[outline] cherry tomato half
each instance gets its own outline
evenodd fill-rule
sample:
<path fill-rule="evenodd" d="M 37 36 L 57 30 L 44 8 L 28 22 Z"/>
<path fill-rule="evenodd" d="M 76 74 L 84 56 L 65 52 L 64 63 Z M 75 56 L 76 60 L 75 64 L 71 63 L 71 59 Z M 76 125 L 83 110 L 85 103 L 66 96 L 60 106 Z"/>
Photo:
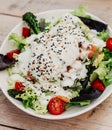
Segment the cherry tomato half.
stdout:
<path fill-rule="evenodd" d="M 22 82 L 15 82 L 15 89 L 18 90 L 24 91 L 24 84 L 23 86 Z"/>
<path fill-rule="evenodd" d="M 16 49 L 14 50 L 9 51 L 11 52 L 7 52 L 6 56 L 7 54 L 7 56 L 10 60 L 14 60 L 13 54 L 14 55 L 15 54 L 19 54 L 20 52 L 20 50 Z"/>
<path fill-rule="evenodd" d="M 56 97 L 55 97 L 51 99 L 48 104 L 48 110 L 51 114 L 56 115 L 58 115 L 64 112 L 65 110 L 65 102 L 60 99 Z"/>
<path fill-rule="evenodd" d="M 23 27 L 22 30 L 22 36 L 25 37 L 25 38 L 30 36 L 30 29 L 26 27 Z"/>
<path fill-rule="evenodd" d="M 112 50 L 112 37 L 111 37 L 107 39 L 106 44 L 106 48 L 110 50 L 111 52 Z"/>
<path fill-rule="evenodd" d="M 98 89 L 100 91 L 104 91 L 105 87 L 101 80 L 97 79 L 95 81 L 94 80 L 92 84 L 91 84 L 93 88 Z"/>

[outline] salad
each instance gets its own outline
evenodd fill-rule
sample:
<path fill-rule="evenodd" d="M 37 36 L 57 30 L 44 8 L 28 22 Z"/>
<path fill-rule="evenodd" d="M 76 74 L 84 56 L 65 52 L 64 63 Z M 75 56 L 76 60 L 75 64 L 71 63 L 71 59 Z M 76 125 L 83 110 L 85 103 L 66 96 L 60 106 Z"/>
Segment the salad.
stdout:
<path fill-rule="evenodd" d="M 9 34 L 9 43 L 17 49 L 15 49 L 10 51 L 5 54 L 0 54 L 0 71 L 7 69 L 9 76 L 7 80 L 8 84 L 8 88 L 7 93 L 13 98 L 21 102 L 25 108 L 30 108 L 40 114 L 45 114 L 49 112 L 50 114 L 57 115 L 61 114 L 71 106 L 83 106 L 91 104 L 92 101 L 100 96 L 111 83 L 112 85 L 112 72 L 111 74 L 112 66 L 112 38 L 108 30 L 108 25 L 102 22 L 94 20 L 91 16 L 86 13 L 86 8 L 80 5 L 78 9 L 67 13 L 61 16 L 57 19 L 47 20 L 43 18 L 39 19 L 31 12 L 27 12 L 22 16 L 23 24 L 21 34 L 13 33 Z"/>

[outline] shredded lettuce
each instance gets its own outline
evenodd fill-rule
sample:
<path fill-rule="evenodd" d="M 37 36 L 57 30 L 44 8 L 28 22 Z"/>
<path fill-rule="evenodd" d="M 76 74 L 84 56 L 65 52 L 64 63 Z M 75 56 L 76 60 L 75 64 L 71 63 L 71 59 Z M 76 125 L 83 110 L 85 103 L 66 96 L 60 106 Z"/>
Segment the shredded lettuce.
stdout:
<path fill-rule="evenodd" d="M 112 69 L 112 52 L 107 49 L 108 48 L 103 48 L 102 53 L 96 57 L 96 58 L 93 63 L 93 64 L 95 67 L 96 68 L 93 72 L 90 77 L 90 80 L 91 82 L 98 78 L 103 82 L 105 86 L 107 86 L 111 84 L 112 84 L 112 74 L 111 69 L 112 71 L 111 67 Z"/>
<path fill-rule="evenodd" d="M 108 62 L 105 61 L 100 63 L 98 68 L 94 70 L 95 71 L 92 73 L 96 73 L 101 81 L 102 80 L 103 80 L 106 75 L 108 74 L 109 70 L 107 66 L 106 66 Z"/>
<path fill-rule="evenodd" d="M 38 102 L 38 97 L 35 92 L 31 87 L 27 86 L 25 88 L 25 92 L 21 94 L 16 95 L 16 97 L 14 98 L 21 99 L 24 107 L 27 108 L 32 108 L 33 109 L 38 113 L 42 114 L 47 112 L 47 106 L 45 105 L 40 104 L 39 100 Z"/>
<path fill-rule="evenodd" d="M 38 102 L 39 101 L 33 100 L 32 103 L 32 107 L 36 112 L 40 114 L 44 114 L 47 113 L 48 109 L 47 111 L 47 105 L 43 105 Z"/>
<path fill-rule="evenodd" d="M 12 33 L 9 37 L 9 40 L 13 40 L 14 41 L 14 45 L 17 46 L 18 49 L 22 51 L 24 48 L 24 47 L 28 45 L 28 44 L 24 38 L 20 36 L 16 33 Z"/>
<path fill-rule="evenodd" d="M 109 31 L 108 30 L 104 30 L 102 31 L 97 34 L 98 37 L 104 41 L 106 41 L 110 36 L 109 35 Z"/>
<path fill-rule="evenodd" d="M 104 54 L 102 53 L 98 55 L 95 59 L 93 63 L 94 66 L 97 67 L 98 67 L 98 66 L 102 61 L 104 57 Z"/>
<path fill-rule="evenodd" d="M 112 73 L 107 75 L 106 75 L 104 80 L 103 81 L 103 82 L 105 86 L 110 86 L 108 85 L 112 84 Z"/>
<path fill-rule="evenodd" d="M 108 51 L 110 50 L 106 48 L 102 48 L 104 49 L 102 50 L 104 54 L 104 56 L 103 60 L 106 61 L 107 61 L 107 60 L 112 58 L 112 51 Z"/>
<path fill-rule="evenodd" d="M 80 5 L 77 9 L 71 12 L 72 15 L 80 16 L 88 18 L 90 18 L 91 20 L 91 16 L 89 15 L 87 15 L 86 10 L 87 10 L 87 6 L 84 6 Z"/>

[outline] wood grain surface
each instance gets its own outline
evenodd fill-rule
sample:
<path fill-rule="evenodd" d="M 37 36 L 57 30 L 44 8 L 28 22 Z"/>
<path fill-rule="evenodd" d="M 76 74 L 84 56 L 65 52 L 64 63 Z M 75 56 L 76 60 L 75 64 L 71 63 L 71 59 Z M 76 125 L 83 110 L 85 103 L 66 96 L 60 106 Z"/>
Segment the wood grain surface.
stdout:
<path fill-rule="evenodd" d="M 94 109 L 79 116 L 70 119 L 60 120 L 58 121 L 46 120 L 34 117 L 27 114 L 20 110 L 7 100 L 1 90 L 0 91 L 0 130 L 112 130 L 112 95 L 109 97 L 101 104 Z M 0 43 L 1 45 L 3 41 L 12 28 L 21 21 L 21 16 L 27 11 L 31 11 L 34 13 L 36 13 L 48 10 L 59 9 L 74 9 L 79 5 L 87 5 L 88 7 L 88 12 L 92 13 L 96 15 L 105 21 L 112 27 L 112 0 L 0 0 Z"/>

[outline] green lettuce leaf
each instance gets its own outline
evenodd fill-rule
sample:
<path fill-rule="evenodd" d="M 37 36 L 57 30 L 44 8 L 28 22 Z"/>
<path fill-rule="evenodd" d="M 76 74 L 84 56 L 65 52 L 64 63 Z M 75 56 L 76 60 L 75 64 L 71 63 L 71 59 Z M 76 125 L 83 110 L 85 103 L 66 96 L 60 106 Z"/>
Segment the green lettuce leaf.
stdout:
<path fill-rule="evenodd" d="M 103 81 L 104 85 L 107 86 L 111 84 L 112 82 L 112 74 L 110 73 L 112 66 L 112 58 L 107 61 L 103 61 L 99 64 L 98 68 L 94 70 L 92 74 L 90 79 L 92 80 L 98 77 L 99 79 Z"/>
<path fill-rule="evenodd" d="M 9 37 L 9 40 L 13 40 L 14 41 L 14 45 L 18 47 L 17 48 L 20 50 L 23 50 L 26 45 L 28 45 L 28 44 L 24 38 L 20 36 L 16 33 L 11 33 Z"/>
<path fill-rule="evenodd" d="M 69 102 L 66 104 L 66 108 L 68 108 L 72 106 L 77 106 L 78 105 L 82 107 L 83 106 L 89 105 L 91 102 L 91 100 L 86 100 L 82 101 L 79 101 Z"/>
<path fill-rule="evenodd" d="M 98 33 L 97 36 L 104 41 L 105 41 L 110 37 L 109 32 L 108 30 L 103 30 L 103 31 Z"/>
<path fill-rule="evenodd" d="M 15 99 L 20 99 L 21 100 L 24 107 L 27 108 L 32 108 L 33 109 L 38 113 L 42 114 L 47 112 L 47 105 L 42 105 L 38 100 L 39 97 L 37 96 L 35 92 L 31 87 L 27 86 L 25 88 L 25 92 L 17 95 L 16 94 Z"/>
<path fill-rule="evenodd" d="M 71 12 L 72 15 L 80 16 L 88 18 L 90 18 L 91 20 L 91 16 L 89 15 L 87 15 L 86 10 L 87 10 L 87 6 L 84 6 L 80 5 L 77 9 Z"/>

